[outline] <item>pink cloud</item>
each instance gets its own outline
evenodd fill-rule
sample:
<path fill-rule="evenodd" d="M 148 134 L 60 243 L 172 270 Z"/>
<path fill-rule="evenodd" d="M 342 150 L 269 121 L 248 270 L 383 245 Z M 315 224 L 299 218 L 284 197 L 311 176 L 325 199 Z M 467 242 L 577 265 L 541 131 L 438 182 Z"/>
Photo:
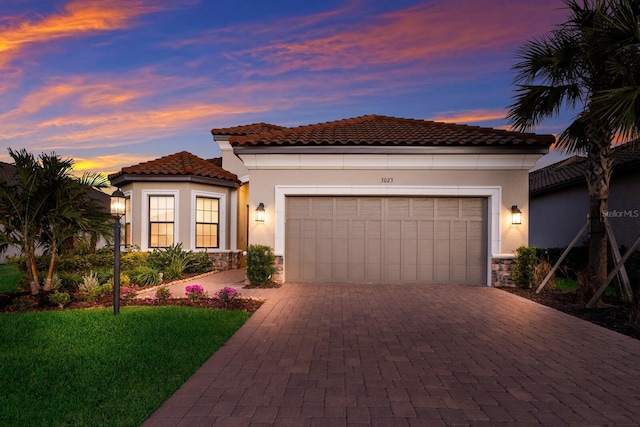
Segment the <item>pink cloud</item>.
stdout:
<path fill-rule="evenodd" d="M 0 25 L 0 67 L 2 67 L 29 44 L 47 42 L 57 39 L 72 37 L 82 34 L 123 29 L 129 27 L 132 23 L 133 19 L 141 15 L 157 11 L 166 8 L 155 3 L 143 0 L 129 0 L 125 2 L 117 0 L 76 0 L 69 3 L 60 11 L 38 19 L 27 20 L 22 16 L 3 19 L 8 24 Z"/>
<path fill-rule="evenodd" d="M 345 24 L 329 25 L 326 30 L 313 28 L 295 33 L 295 42 L 290 36 L 279 36 L 282 28 L 291 29 L 283 25 L 256 26 L 246 29 L 245 34 L 266 33 L 274 37 L 260 37 L 256 40 L 275 40 L 269 43 L 242 50 L 231 55 L 242 55 L 271 64 L 271 73 L 275 74 L 300 69 L 320 70 L 333 69 L 351 69 L 384 65 L 395 65 L 416 62 L 424 64 L 445 58 L 451 58 L 474 52 L 498 49 L 519 44 L 536 35 L 551 30 L 550 20 L 561 20 L 564 12 L 560 10 L 557 0 L 549 0 L 536 2 L 491 0 L 479 2 L 475 0 L 451 0 L 444 2 L 430 2 L 376 16 L 359 24 Z M 336 14 L 329 14 L 325 17 L 314 17 L 318 20 L 335 18 Z M 354 14 L 353 10 L 340 12 Z"/>

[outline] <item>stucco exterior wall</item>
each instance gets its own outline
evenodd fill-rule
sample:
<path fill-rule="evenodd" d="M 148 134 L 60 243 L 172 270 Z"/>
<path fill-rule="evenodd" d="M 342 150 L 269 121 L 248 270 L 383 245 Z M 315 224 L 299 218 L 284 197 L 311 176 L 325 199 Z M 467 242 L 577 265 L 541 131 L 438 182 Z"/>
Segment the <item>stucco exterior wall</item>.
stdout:
<path fill-rule="evenodd" d="M 569 244 L 586 221 L 589 208 L 589 196 L 586 182 L 533 196 L 530 201 L 531 211 L 530 245 L 541 248 L 556 247 L 564 247 Z M 613 229 L 618 244 L 630 246 L 640 233 L 640 175 L 636 172 L 613 175 L 609 194 L 609 221 Z M 578 243 L 584 243 L 588 240 L 586 233 Z"/>
<path fill-rule="evenodd" d="M 309 186 L 310 192 L 314 187 L 323 186 L 339 187 L 342 192 L 350 192 L 354 195 L 373 194 L 409 195 L 440 196 L 452 196 L 465 195 L 461 188 L 495 188 L 498 207 L 489 213 L 489 224 L 498 240 L 489 255 L 511 254 L 519 245 L 528 245 L 528 171 L 519 169 L 499 170 L 431 170 L 409 169 L 348 169 L 334 170 L 330 169 L 304 170 L 269 169 L 251 169 L 250 211 L 253 212 L 260 202 L 265 203 L 266 219 L 263 224 L 250 220 L 250 243 L 263 244 L 277 248 L 276 235 L 276 218 L 283 212 L 276 212 L 276 187 L 283 185 Z M 523 212 L 522 225 L 512 225 L 510 210 L 512 205 L 517 205 Z"/>
<path fill-rule="evenodd" d="M 237 220 L 237 201 L 235 192 L 228 188 L 195 183 L 165 182 L 137 182 L 125 185 L 121 189 L 131 200 L 131 214 L 132 243 L 144 251 L 151 250 L 148 246 L 148 195 L 174 195 L 175 209 L 175 243 L 181 242 L 184 250 L 203 251 L 206 249 L 195 247 L 195 196 L 199 196 L 220 198 L 219 237 L 220 249 L 208 249 L 209 252 L 222 251 L 237 248 L 231 247 L 236 238 L 235 227 Z"/>

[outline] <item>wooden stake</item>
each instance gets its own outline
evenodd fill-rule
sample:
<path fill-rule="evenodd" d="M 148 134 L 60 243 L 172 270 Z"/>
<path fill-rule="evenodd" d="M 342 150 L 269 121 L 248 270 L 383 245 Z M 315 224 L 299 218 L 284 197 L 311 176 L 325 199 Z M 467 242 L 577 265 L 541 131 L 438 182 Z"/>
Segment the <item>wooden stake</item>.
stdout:
<path fill-rule="evenodd" d="M 631 255 L 640 244 L 640 234 L 633 244 L 626 252 L 620 261 L 616 265 L 607 278 L 604 284 L 598 289 L 596 293 L 588 303 L 586 306 L 587 308 L 591 308 L 598 300 L 608 285 Z"/>
<path fill-rule="evenodd" d="M 616 264 L 620 262 L 621 257 L 617 243 L 612 229 L 607 217 L 604 217 L 605 226 L 607 231 L 612 252 L 614 260 Z M 627 296 L 630 302 L 633 298 L 633 292 L 630 285 L 630 280 L 623 264 L 620 269 L 620 280 Z"/>
<path fill-rule="evenodd" d="M 576 244 L 580 237 L 583 235 L 587 228 L 588 221 L 581 229 L 565 250 L 561 256 L 537 289 L 535 293 L 540 293 L 548 281 L 555 272 L 561 263 L 575 244 Z"/>

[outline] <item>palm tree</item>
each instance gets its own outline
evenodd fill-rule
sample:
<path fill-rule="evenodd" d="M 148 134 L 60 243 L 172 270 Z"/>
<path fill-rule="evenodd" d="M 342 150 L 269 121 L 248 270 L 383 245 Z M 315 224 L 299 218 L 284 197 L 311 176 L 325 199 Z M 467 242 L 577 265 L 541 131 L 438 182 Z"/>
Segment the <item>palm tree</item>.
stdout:
<path fill-rule="evenodd" d="M 628 140 L 636 137 L 640 128 L 634 101 L 629 103 L 630 88 L 637 88 L 636 80 L 640 75 L 640 0 L 563 0 L 569 12 L 568 20 L 558 28 L 542 38 L 527 42 L 515 54 L 521 60 L 515 65 L 517 89 L 514 102 L 509 108 L 508 119 L 516 130 L 529 130 L 546 118 L 557 116 L 565 109 L 577 111 L 575 119 L 558 137 L 557 146 L 567 152 L 586 154 L 587 160 L 586 178 L 589 191 L 589 240 L 588 277 L 579 290 L 582 300 L 586 302 L 607 278 L 607 237 L 601 212 L 608 211 L 608 195 L 612 169 L 611 148 L 614 137 L 621 135 Z"/>
<path fill-rule="evenodd" d="M 112 220 L 108 212 L 101 208 L 89 197 L 88 190 L 106 186 L 106 180 L 95 175 L 86 175 L 79 179 L 72 176 L 73 161 L 69 159 L 64 160 L 53 154 L 42 154 L 37 158 L 25 150 L 15 151 L 8 149 L 16 168 L 15 176 L 9 181 L 0 180 L 0 224 L 2 228 L 0 235 L 0 243 L 21 248 L 24 253 L 31 293 L 36 295 L 40 290 L 36 260 L 36 254 L 39 248 L 44 248 L 49 252 L 51 259 L 44 288 L 49 291 L 60 245 L 71 238 L 85 232 L 95 232 L 104 235 L 110 234 Z"/>

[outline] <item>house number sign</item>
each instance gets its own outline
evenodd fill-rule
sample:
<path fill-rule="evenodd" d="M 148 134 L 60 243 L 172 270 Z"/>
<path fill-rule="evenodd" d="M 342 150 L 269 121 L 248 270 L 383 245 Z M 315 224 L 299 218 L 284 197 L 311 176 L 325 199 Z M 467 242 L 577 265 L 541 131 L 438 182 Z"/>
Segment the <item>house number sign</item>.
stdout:
<path fill-rule="evenodd" d="M 381 179 L 381 183 L 393 183 L 393 177 L 382 177 Z"/>

